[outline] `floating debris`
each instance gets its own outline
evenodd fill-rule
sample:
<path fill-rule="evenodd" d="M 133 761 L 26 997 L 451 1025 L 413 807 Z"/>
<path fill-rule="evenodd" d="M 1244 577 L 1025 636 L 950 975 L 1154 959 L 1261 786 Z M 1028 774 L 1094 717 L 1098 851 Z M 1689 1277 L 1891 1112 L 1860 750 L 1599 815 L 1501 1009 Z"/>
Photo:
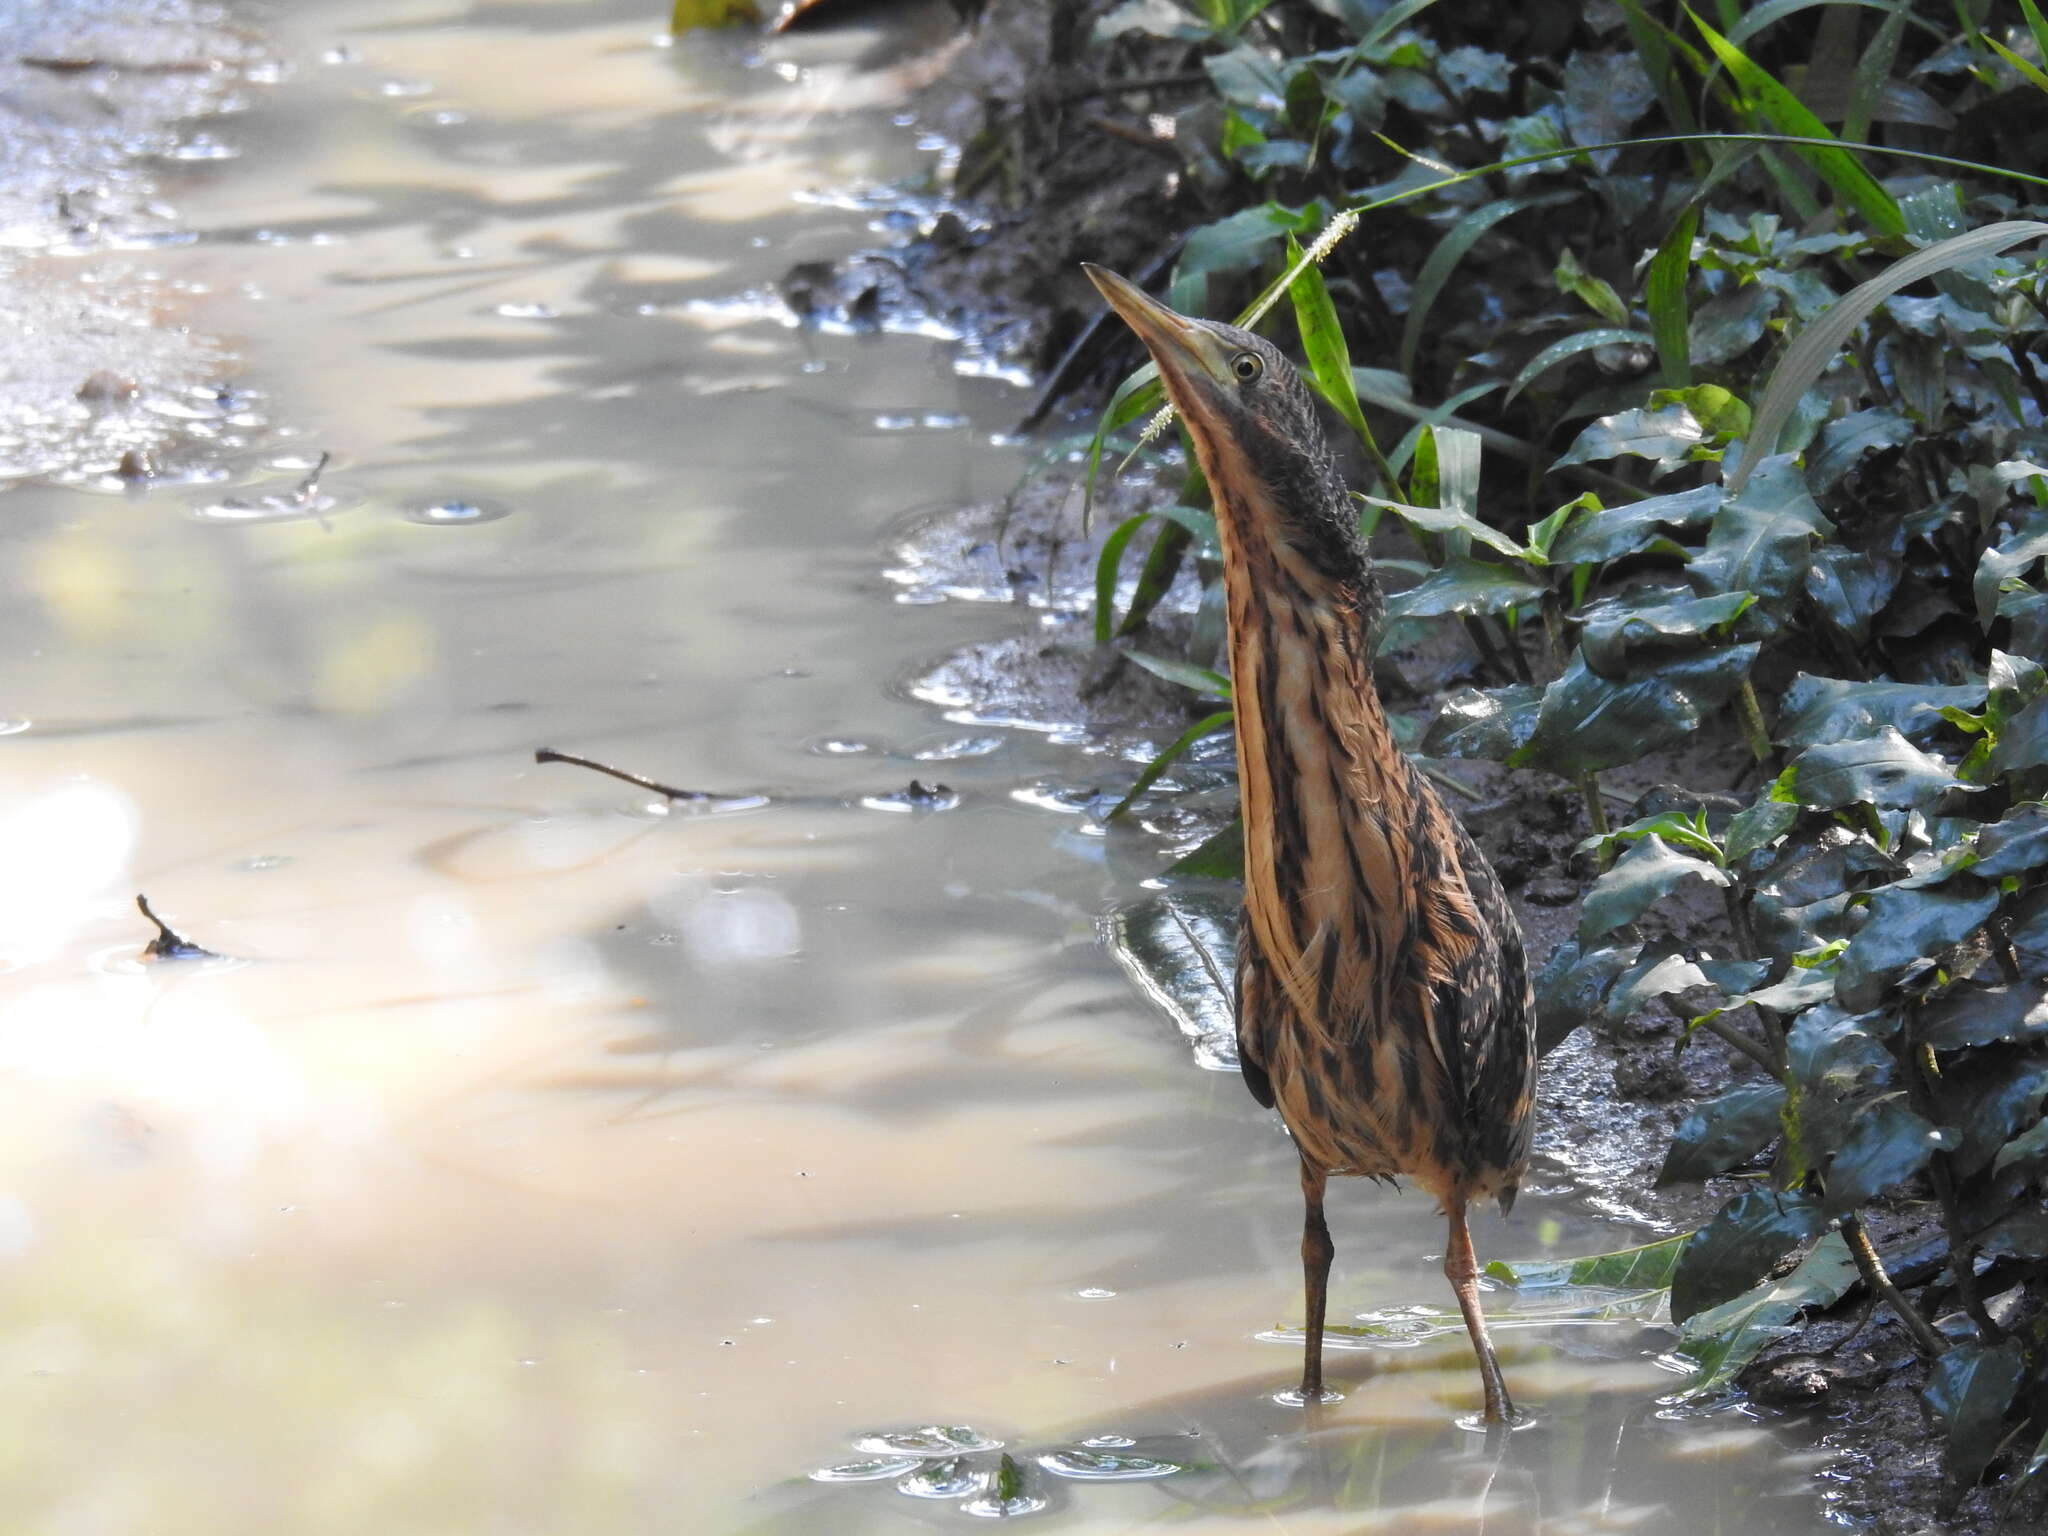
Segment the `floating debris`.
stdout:
<path fill-rule="evenodd" d="M 174 930 L 152 910 L 145 895 L 139 893 L 136 898 L 137 906 L 144 917 L 158 929 L 158 935 L 143 949 L 142 958 L 150 961 L 218 959 L 222 957 L 215 952 L 188 940 Z"/>

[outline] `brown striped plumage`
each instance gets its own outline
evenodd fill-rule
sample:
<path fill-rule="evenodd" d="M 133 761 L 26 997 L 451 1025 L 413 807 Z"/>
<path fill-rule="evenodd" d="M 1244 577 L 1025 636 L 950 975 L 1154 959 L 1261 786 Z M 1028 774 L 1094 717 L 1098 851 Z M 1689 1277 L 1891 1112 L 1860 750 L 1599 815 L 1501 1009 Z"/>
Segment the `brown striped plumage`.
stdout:
<path fill-rule="evenodd" d="M 1489 1195 L 1511 1204 L 1529 1149 L 1535 1070 L 1533 1006 L 1519 926 L 1484 855 L 1395 743 L 1371 675 L 1371 637 L 1382 594 L 1305 385 L 1269 342 L 1233 327 L 1181 317 L 1109 271 L 1089 266 L 1090 277 L 1148 347 L 1193 440 L 1215 504 L 1222 542 L 1246 858 L 1237 983 L 1238 1036 L 1245 1079 L 1257 1099 L 1279 1109 L 1300 1153 L 1306 1214 L 1303 1248 L 1308 1313 L 1303 1398 L 1319 1400 L 1326 1281 L 1332 1250 L 1321 1207 L 1328 1176 L 1408 1177 L 1435 1196 L 1450 1219 L 1446 1268 L 1480 1360 L 1489 1422 L 1513 1412 L 1485 1328 L 1465 1212 L 1471 1199 Z"/>

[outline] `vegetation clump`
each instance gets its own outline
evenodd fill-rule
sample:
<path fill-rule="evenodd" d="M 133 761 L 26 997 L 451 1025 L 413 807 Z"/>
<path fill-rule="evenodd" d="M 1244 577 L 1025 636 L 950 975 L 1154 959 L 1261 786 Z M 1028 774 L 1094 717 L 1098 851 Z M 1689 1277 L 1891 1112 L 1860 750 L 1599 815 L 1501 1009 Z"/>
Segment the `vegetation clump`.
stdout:
<path fill-rule="evenodd" d="M 1180 49 L 1214 90 L 1182 111 L 1176 141 L 1213 196 L 1242 205 L 1188 235 L 1170 272 L 1169 303 L 1220 317 L 1285 296 L 1314 383 L 1355 437 L 1372 482 L 1359 510 L 1397 592 L 1380 645 L 1391 654 L 1447 622 L 1468 635 L 1484 673 L 1420 727 L 1420 752 L 1557 776 L 1583 797 L 1600 875 L 1538 982 L 1545 1044 L 1661 1006 L 1732 1049 L 1747 1071 L 1684 1121 L 1663 1164 L 1667 1182 L 1732 1177 L 1733 1195 L 1704 1227 L 1632 1267 L 1667 1281 L 1700 1392 L 1721 1390 L 1802 1312 L 1862 1288 L 1889 1307 L 1925 1359 L 1923 1398 L 1944 1429 L 1957 1491 L 1995 1471 L 2017 1498 L 2048 1461 L 2048 694 L 2048 177 L 2048 27 L 2034 3 L 1608 0 L 1580 8 L 1358 1 L 1125 0 L 1096 24 L 1104 45 Z M 1098 639 L 1222 702 L 1213 602 L 1175 655 L 1151 631 L 1154 604 L 1189 560 L 1213 579 L 1214 525 L 1192 480 L 1175 508 L 1114 529 L 1099 574 Z M 1741 742 L 1746 769 L 1614 823 L 1600 776 L 1707 733 Z M 1947 1244 L 1936 1273 L 1896 1283 L 1866 1225 L 1874 1204 L 1926 1208 Z M 1108 463 L 1159 401 L 1143 371 L 1111 401 L 1094 452 Z M 1646 916 L 1705 896 L 1720 920 L 1649 939 Z M 1142 776 L 1120 811 L 1230 715 L 1213 708 Z M 1228 871 L 1227 834 L 1182 862 L 1184 874 Z M 1142 547 L 1134 596 L 1115 603 Z"/>

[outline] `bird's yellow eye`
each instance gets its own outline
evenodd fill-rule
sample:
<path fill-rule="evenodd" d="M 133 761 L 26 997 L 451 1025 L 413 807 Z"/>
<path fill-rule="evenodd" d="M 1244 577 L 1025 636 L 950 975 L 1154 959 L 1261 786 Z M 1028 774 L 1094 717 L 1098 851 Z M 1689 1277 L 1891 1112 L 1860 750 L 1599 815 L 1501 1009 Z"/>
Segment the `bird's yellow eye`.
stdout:
<path fill-rule="evenodd" d="M 1235 376 L 1243 383 L 1249 383 L 1259 378 L 1263 371 L 1263 362 L 1259 355 L 1250 351 L 1243 351 L 1233 357 L 1231 364 Z"/>

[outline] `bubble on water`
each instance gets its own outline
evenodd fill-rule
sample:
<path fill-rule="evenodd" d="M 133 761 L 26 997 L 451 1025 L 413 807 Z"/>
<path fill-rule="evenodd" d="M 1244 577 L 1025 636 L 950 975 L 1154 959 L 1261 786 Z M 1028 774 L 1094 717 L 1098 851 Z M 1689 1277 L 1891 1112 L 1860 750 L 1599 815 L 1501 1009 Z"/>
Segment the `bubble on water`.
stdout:
<path fill-rule="evenodd" d="M 923 1425 L 904 1429 L 867 1431 L 855 1436 L 851 1443 L 856 1450 L 883 1455 L 912 1455 L 922 1458 L 957 1455 L 1002 1449 L 1003 1442 L 986 1436 L 968 1426 Z"/>
<path fill-rule="evenodd" d="M 1094 1286 L 1077 1289 L 1076 1296 L 1085 1299 L 1104 1299 L 1116 1297 L 1117 1292 L 1112 1289 Z"/>
<path fill-rule="evenodd" d="M 856 755 L 871 752 L 873 748 L 871 743 L 857 738 L 825 737 L 811 739 L 806 745 L 806 749 L 813 754 L 829 756 Z"/>
<path fill-rule="evenodd" d="M 460 526 L 490 522 L 509 517 L 512 509 L 506 504 L 480 497 L 447 497 L 407 504 L 401 512 L 405 520 L 425 526 Z"/>
<path fill-rule="evenodd" d="M 951 810 L 961 803 L 959 794 L 943 783 L 928 784 L 913 778 L 903 790 L 861 796 L 859 804 L 868 809 L 901 813 Z"/>
<path fill-rule="evenodd" d="M 1085 1450 L 1060 1450 L 1041 1454 L 1036 1459 L 1039 1465 L 1052 1474 L 1071 1479 L 1097 1481 L 1133 1481 L 1167 1476 L 1184 1469 L 1180 1464 L 1143 1456 L 1110 1454 Z"/>
<path fill-rule="evenodd" d="M 898 1456 L 838 1464 L 813 1470 L 809 1475 L 811 1480 L 830 1483 L 879 1481 L 899 1477 L 916 1469 L 921 1463 L 921 1458 Z"/>
<path fill-rule="evenodd" d="M 535 320 L 550 320 L 559 318 L 561 312 L 553 306 L 542 302 L 514 302 L 499 303 L 490 312 L 504 318 Z"/>
<path fill-rule="evenodd" d="M 436 88 L 431 81 L 413 78 L 395 78 L 382 81 L 377 88 L 378 94 L 388 98 L 413 98 L 432 94 Z"/>
<path fill-rule="evenodd" d="M 897 1490 L 911 1497 L 933 1499 L 963 1498 L 980 1493 L 987 1483 L 987 1470 L 955 1457 L 925 1465 L 897 1483 Z"/>

